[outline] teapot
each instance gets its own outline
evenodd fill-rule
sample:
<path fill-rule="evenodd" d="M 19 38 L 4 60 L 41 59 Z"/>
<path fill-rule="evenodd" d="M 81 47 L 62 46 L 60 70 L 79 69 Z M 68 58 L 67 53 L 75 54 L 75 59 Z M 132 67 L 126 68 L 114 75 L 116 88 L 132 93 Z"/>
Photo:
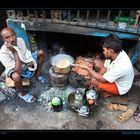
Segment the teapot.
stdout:
<path fill-rule="evenodd" d="M 96 103 L 96 101 L 98 97 L 98 93 L 97 95 L 96 90 L 92 89 L 91 89 L 87 91 L 86 94 L 86 98 L 89 104 L 93 104 L 95 101 Z"/>
<path fill-rule="evenodd" d="M 83 100 L 84 95 L 85 93 L 85 89 L 79 88 L 77 88 L 75 92 L 75 99 L 78 100 Z"/>
<path fill-rule="evenodd" d="M 78 111 L 78 115 L 82 117 L 87 118 L 89 115 L 89 108 L 86 106 L 81 106 Z"/>

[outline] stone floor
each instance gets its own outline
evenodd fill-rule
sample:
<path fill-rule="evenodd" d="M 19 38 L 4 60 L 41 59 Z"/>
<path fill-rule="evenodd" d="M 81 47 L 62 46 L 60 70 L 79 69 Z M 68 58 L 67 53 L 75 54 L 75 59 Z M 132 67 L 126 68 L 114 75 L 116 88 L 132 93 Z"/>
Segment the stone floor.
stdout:
<path fill-rule="evenodd" d="M 115 117 L 121 113 L 121 111 L 109 111 L 104 107 L 114 99 L 112 97 L 106 98 L 99 97 L 98 100 L 96 108 L 94 109 L 92 114 L 90 114 L 88 118 L 83 118 L 79 117 L 77 113 L 68 109 L 57 112 L 49 111 L 44 107 L 38 101 L 34 103 L 27 103 L 18 97 L 14 98 L 16 99 L 10 100 L 4 100 L 4 101 L 0 103 L 0 129 L 3 130 L 93 130 L 91 131 L 98 130 L 139 130 L 140 128 L 140 124 L 133 119 L 135 118 L 132 117 L 124 123 L 120 123 L 115 120 Z M 127 107 L 132 109 L 134 112 L 139 102 L 140 96 L 139 92 L 140 90 L 139 84 L 137 80 L 128 94 L 128 100 Z M 30 82 L 32 82 L 31 86 L 24 89 L 32 91 L 30 92 L 37 97 L 39 97 L 41 93 L 51 88 L 49 83 L 47 84 L 42 84 L 37 81 L 34 79 Z M 47 72 L 43 74 L 48 78 L 48 72 Z M 47 67 L 45 63 L 43 67 Z"/>

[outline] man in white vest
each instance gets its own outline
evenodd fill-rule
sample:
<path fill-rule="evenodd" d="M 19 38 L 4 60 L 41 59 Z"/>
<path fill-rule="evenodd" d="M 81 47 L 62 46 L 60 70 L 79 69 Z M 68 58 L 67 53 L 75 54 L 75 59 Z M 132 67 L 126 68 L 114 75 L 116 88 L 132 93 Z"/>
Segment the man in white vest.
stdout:
<path fill-rule="evenodd" d="M 103 53 L 105 57 L 102 74 L 93 70 L 92 70 L 85 66 L 78 66 L 85 69 L 87 69 L 91 74 L 91 78 L 92 76 L 90 83 L 90 87 L 93 87 L 100 91 L 105 91 L 101 93 L 101 94 L 106 92 L 114 95 L 123 95 L 127 93 L 130 89 L 132 87 L 134 76 L 134 72 L 132 64 L 128 56 L 124 50 L 122 48 L 122 40 L 121 40 L 117 37 L 114 35 L 110 35 L 110 36 L 104 39 L 103 42 L 102 46 L 103 50 Z"/>

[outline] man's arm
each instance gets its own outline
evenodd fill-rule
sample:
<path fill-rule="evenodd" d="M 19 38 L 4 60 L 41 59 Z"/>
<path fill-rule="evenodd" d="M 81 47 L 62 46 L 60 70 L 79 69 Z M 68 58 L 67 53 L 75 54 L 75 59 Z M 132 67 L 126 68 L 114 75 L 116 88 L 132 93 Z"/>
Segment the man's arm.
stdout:
<path fill-rule="evenodd" d="M 17 71 L 21 73 L 22 68 L 22 64 L 17 52 L 15 51 L 14 53 L 16 61 L 15 59 L 15 71 Z"/>
<path fill-rule="evenodd" d="M 91 69 L 88 69 L 90 68 L 84 65 L 74 64 L 71 65 L 74 66 L 75 66 L 88 70 L 92 77 L 93 77 L 100 82 L 106 82 L 106 79 L 103 78 L 103 75 L 100 74 Z M 104 71 L 105 71 L 105 70 L 104 69 Z"/>
<path fill-rule="evenodd" d="M 11 50 L 15 57 L 15 66 L 14 70 L 19 72 L 20 74 L 22 69 L 22 64 L 18 54 L 14 47 L 11 46 L 13 45 L 8 45 L 8 49 Z"/>
<path fill-rule="evenodd" d="M 99 73 L 95 72 L 95 70 L 88 69 L 88 66 L 87 69 L 90 73 L 92 77 L 93 77 L 100 82 L 106 82 L 106 79 L 104 79 L 103 75 Z"/>

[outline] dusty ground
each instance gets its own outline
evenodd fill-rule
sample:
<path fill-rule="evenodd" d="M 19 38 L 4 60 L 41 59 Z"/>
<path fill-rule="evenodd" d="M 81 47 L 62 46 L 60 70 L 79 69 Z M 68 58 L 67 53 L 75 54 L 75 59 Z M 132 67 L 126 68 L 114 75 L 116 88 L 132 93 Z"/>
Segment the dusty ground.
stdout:
<path fill-rule="evenodd" d="M 60 112 L 47 111 L 38 101 L 34 103 L 27 103 L 18 97 L 16 98 L 8 101 L 6 100 L 0 103 L 0 129 L 3 130 L 35 130 L 98 130 L 125 130 L 139 130 L 140 128 L 140 124 L 133 119 L 135 118 L 132 117 L 124 123 L 120 123 L 115 120 L 115 117 L 121 113 L 120 111 L 107 111 L 105 107 L 105 105 L 111 102 L 111 98 L 107 98 L 105 99 L 101 97 L 98 98 L 98 104 L 97 106 L 91 115 L 86 119 L 84 118 L 80 118 L 77 113 L 70 110 L 69 109 L 63 110 Z M 41 93 L 43 91 L 49 90 L 50 86 L 50 84 L 41 84 L 37 81 L 33 79 L 30 87 L 26 88 L 26 90 L 30 90 L 37 98 Z M 135 111 L 137 104 L 137 103 L 132 102 L 128 102 L 128 108 L 130 108 Z M 48 78 L 48 72 L 47 72 L 43 74 Z M 43 69 L 47 68 L 46 67 L 46 64 L 44 64 Z"/>
<path fill-rule="evenodd" d="M 69 110 L 63 110 L 60 112 L 49 112 L 39 104 L 36 102 L 32 104 L 26 103 L 22 100 L 18 98 L 14 103 L 12 102 L 5 102 L 1 103 L 0 110 L 1 110 L 0 115 L 0 129 L 35 129 L 39 130 L 44 129 L 61 129 L 63 130 L 68 129 L 75 130 L 73 129 L 87 130 L 91 129 L 92 130 L 96 130 L 97 128 L 105 130 L 111 129 L 113 130 L 122 129 L 120 130 L 127 129 L 139 129 L 139 123 L 136 122 L 133 118 L 133 117 L 124 123 L 118 123 L 115 119 L 115 117 L 121 113 L 120 111 L 106 111 L 105 106 L 109 101 L 110 103 L 110 99 L 99 99 L 99 104 L 92 114 L 87 119 L 83 118 L 80 118 L 76 112 L 73 112 Z M 132 103 L 129 103 L 128 107 L 135 110 L 136 104 Z M 97 125 L 98 120 L 99 121 L 101 122 L 101 126 L 99 128 Z"/>

